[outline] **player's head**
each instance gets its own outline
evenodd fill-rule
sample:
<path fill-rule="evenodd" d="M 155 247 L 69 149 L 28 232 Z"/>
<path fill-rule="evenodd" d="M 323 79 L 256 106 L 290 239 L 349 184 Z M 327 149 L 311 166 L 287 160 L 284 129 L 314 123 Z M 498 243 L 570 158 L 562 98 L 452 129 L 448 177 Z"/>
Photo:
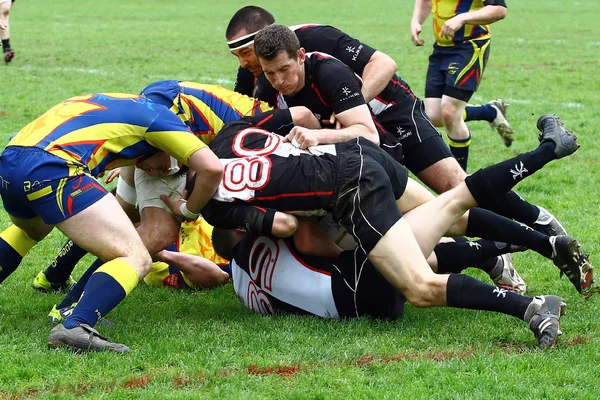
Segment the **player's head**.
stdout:
<path fill-rule="evenodd" d="M 244 234 L 244 231 L 237 229 L 223 229 L 214 227 L 211 238 L 213 248 L 218 255 L 223 258 L 227 260 L 233 260 L 233 250 L 236 245 L 240 242 Z"/>
<path fill-rule="evenodd" d="M 255 76 L 259 76 L 262 71 L 259 63 L 254 52 L 254 37 L 259 30 L 275 22 L 273 15 L 266 10 L 262 8 L 254 6 L 245 6 L 236 12 L 229 22 L 226 31 L 226 35 L 227 43 L 232 54 L 237 57 L 241 67 L 249 69 Z"/>
<path fill-rule="evenodd" d="M 273 24 L 260 30 L 255 37 L 254 49 L 266 77 L 275 89 L 285 95 L 293 95 L 299 92 L 304 85 L 304 70 L 305 50 L 300 45 L 298 38 L 292 30 L 285 26 L 277 24 Z"/>

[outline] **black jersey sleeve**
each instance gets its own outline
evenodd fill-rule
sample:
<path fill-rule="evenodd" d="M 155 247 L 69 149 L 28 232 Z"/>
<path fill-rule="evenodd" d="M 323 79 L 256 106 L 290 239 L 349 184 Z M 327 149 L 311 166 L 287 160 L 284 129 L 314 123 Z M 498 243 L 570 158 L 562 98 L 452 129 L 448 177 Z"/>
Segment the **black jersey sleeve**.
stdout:
<path fill-rule="evenodd" d="M 317 91 L 322 100 L 326 103 L 338 114 L 355 107 L 366 104 L 363 96 L 361 92 L 361 82 L 354 72 L 340 61 L 333 58 L 322 58 L 315 66 L 314 71 L 313 82 Z M 322 57 L 313 55 L 312 57 Z"/>
<path fill-rule="evenodd" d="M 275 210 L 256 207 L 244 202 L 222 202 L 211 199 L 202 211 L 202 215 L 209 224 L 222 229 L 231 229 L 242 228 L 249 232 L 257 234 L 271 234 L 275 214 Z"/>
<path fill-rule="evenodd" d="M 505 1 L 503 0 L 484 0 L 483 3 L 486 6 L 494 5 L 499 6 L 507 7 Z"/>
<path fill-rule="evenodd" d="M 238 70 L 234 87 L 234 91 L 239 93 L 252 97 L 254 89 L 255 84 L 255 80 L 254 76 L 251 71 L 245 68 L 239 67 Z"/>
<path fill-rule="evenodd" d="M 259 127 L 268 131 L 282 135 L 286 135 L 290 132 L 294 125 L 290 110 L 288 109 L 278 109 L 276 110 L 272 110 L 252 116 L 245 117 L 242 119 L 249 122 L 254 126 Z"/>
<path fill-rule="evenodd" d="M 376 50 L 338 29 L 334 27 L 326 25 L 308 25 L 306 26 L 301 26 L 295 30 L 295 32 L 302 46 L 309 52 L 317 51 L 326 53 L 334 56 L 350 67 L 356 73 L 361 76 L 366 65 Z"/>

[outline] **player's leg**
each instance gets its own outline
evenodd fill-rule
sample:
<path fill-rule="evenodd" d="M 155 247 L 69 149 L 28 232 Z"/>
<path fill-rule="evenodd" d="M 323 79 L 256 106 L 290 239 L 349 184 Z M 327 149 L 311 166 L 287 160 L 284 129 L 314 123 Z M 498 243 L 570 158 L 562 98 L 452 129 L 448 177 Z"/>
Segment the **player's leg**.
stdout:
<path fill-rule="evenodd" d="M 87 253 L 87 252 L 75 244 L 69 239 L 63 246 L 54 259 L 46 269 L 39 272 L 32 282 L 32 286 L 36 290 L 44 292 L 61 291 L 70 291 L 76 283 L 72 278 L 71 274 L 76 265 Z"/>
<path fill-rule="evenodd" d="M 47 235 L 52 230 L 52 226 L 45 224 L 40 217 L 36 217 L 29 219 L 22 219 L 10 215 L 13 224 L 3 231 L 0 235 L 0 284 L 18 268 L 24 256 L 28 253 L 30 249 Z M 8 206 L 7 201 L 3 196 L 4 206 Z"/>
<path fill-rule="evenodd" d="M 53 329 L 48 339 L 49 347 L 60 347 L 65 346 L 83 351 L 90 350 L 99 351 L 108 350 L 123 352 L 130 350 L 125 346 L 112 343 L 101 337 L 93 328 L 99 318 L 105 315 L 124 299 L 150 269 L 151 259 L 135 229 L 118 203 L 112 195 L 106 195 L 75 215 L 57 224 L 58 228 L 80 246 L 106 262 L 91 276 L 84 289 L 84 294 L 71 314 L 64 322 Z"/>
<path fill-rule="evenodd" d="M 452 153 L 463 170 L 467 170 L 469 150 L 471 139 L 471 135 L 469 130 L 462 118 L 462 114 L 466 106 L 467 102 L 459 98 L 455 98 L 444 94 L 441 101 L 441 114 L 449 141 L 449 146 Z"/>
<path fill-rule="evenodd" d="M 141 222 L 137 229 L 150 254 L 154 254 L 166 248 L 176 242 L 181 224 L 175 217 L 169 208 L 160 198 L 161 195 L 166 195 L 176 200 L 181 198 L 186 184 L 186 179 L 185 175 L 172 175 L 165 177 L 161 177 L 151 176 L 141 170 L 136 168 L 135 173 L 135 183 L 138 205 L 140 212 Z"/>
<path fill-rule="evenodd" d="M 0 20 L 2 20 L 7 27 L 3 30 L 0 30 L 0 39 L 1 39 L 5 63 L 10 63 L 14 57 L 15 53 L 10 44 L 10 28 L 9 19 L 12 3 L 10 0 L 2 0 L 0 3 Z"/>
<path fill-rule="evenodd" d="M 492 129 L 496 130 L 502 139 L 505 146 L 510 147 L 514 139 L 513 137 L 514 131 L 511 127 L 506 117 L 506 112 L 509 105 L 508 103 L 501 99 L 496 99 L 482 105 L 476 105 L 468 104 L 463 115 L 463 119 L 467 122 L 473 120 L 482 120 L 487 121 Z"/>

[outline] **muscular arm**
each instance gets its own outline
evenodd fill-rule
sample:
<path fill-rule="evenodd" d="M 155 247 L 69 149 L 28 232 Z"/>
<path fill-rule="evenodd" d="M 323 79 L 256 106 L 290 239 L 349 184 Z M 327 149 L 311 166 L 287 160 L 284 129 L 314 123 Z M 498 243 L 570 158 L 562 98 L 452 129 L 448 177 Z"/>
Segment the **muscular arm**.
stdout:
<path fill-rule="evenodd" d="M 256 234 L 270 234 L 280 237 L 288 237 L 293 235 L 298 225 L 298 221 L 295 216 L 286 213 L 268 209 L 259 208 L 243 202 L 222 202 L 213 200 L 203 209 L 203 215 L 207 222 L 216 227 L 224 229 L 231 229 L 242 228 Z"/>
<path fill-rule="evenodd" d="M 216 191 L 222 178 L 223 170 L 221 163 L 214 153 L 208 148 L 203 148 L 193 153 L 188 160 L 188 164 L 197 174 L 194 188 L 188 200 L 187 205 L 188 210 L 193 213 L 199 213 L 205 206 L 212 197 Z"/>
<path fill-rule="evenodd" d="M 207 289 L 226 284 L 229 280 L 229 275 L 216 264 L 209 260 L 199 256 L 183 253 L 164 250 L 155 255 L 154 259 L 164 262 L 182 271 L 193 284 L 198 287 Z"/>
<path fill-rule="evenodd" d="M 335 116 L 341 125 L 342 129 L 320 129 L 314 130 L 300 127 L 296 127 L 286 136 L 285 141 L 291 141 L 295 140 L 302 149 L 319 144 L 331 144 L 343 142 L 362 136 L 379 145 L 379 136 L 374 123 L 370 112 L 368 106 L 363 104 L 345 111 Z"/>
<path fill-rule="evenodd" d="M 395 73 L 398 68 L 396 62 L 389 56 L 377 50 L 371 57 L 365 67 L 362 74 L 363 85 L 361 91 L 367 103 L 380 93 L 381 93 Z"/>

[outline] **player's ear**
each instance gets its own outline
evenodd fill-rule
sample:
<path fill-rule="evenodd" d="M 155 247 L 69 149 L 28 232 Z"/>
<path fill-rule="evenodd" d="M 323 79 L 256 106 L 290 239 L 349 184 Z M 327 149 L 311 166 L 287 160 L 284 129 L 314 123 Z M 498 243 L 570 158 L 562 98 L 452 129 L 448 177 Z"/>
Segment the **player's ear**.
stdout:
<path fill-rule="evenodd" d="M 304 48 L 302 46 L 298 51 L 298 60 L 301 66 L 304 63 L 306 52 Z"/>

